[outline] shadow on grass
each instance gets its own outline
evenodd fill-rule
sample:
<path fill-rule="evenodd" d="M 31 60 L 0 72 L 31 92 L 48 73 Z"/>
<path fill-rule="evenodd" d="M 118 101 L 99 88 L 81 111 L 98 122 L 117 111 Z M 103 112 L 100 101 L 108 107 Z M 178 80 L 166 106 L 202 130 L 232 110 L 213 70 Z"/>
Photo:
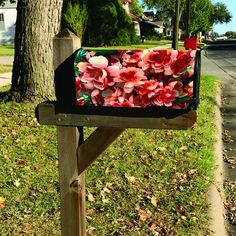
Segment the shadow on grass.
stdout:
<path fill-rule="evenodd" d="M 0 88 L 0 102 L 7 102 L 12 101 L 12 97 L 11 93 L 10 88 L 9 86 L 5 86 L 5 87 Z"/>

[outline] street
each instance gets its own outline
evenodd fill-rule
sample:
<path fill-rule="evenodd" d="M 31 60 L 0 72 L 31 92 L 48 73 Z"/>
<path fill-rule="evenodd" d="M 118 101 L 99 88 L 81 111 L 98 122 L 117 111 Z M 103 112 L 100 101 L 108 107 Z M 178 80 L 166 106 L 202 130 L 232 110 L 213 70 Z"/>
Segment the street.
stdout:
<path fill-rule="evenodd" d="M 225 72 L 230 76 L 235 79 L 236 79 L 236 40 L 219 40 L 217 41 L 213 41 L 207 45 L 206 50 L 207 57 L 212 60 Z"/>
<path fill-rule="evenodd" d="M 220 43 L 214 42 L 212 47 L 210 45 L 206 52 L 207 57 L 215 63 L 221 70 L 218 70 L 211 74 L 216 75 L 220 80 L 222 84 L 222 95 L 221 114 L 223 119 L 222 130 L 222 136 L 224 148 L 223 152 L 224 158 L 224 172 L 225 186 L 229 183 L 231 187 L 235 188 L 236 178 L 236 173 L 235 169 L 236 165 L 236 40 L 234 45 L 231 41 L 226 40 Z M 236 235 L 236 225 L 228 224 L 229 235 Z M 235 211 L 230 210 L 230 214 L 227 219 L 235 217 Z M 227 208 L 228 210 L 235 206 L 230 204 Z M 209 73 L 210 75 L 212 71 L 210 69 Z"/>

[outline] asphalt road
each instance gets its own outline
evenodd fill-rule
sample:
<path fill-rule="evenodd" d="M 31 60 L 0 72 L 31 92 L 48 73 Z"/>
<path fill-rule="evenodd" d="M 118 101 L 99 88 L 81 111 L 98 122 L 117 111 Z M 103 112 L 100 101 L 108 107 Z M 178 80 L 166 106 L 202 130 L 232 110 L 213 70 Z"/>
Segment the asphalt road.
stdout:
<path fill-rule="evenodd" d="M 233 42 L 235 41 L 227 41 L 226 39 L 222 45 L 222 41 L 219 41 L 218 45 L 216 41 L 212 44 L 210 44 L 206 51 L 207 53 L 208 58 L 209 58 L 215 62 L 220 68 L 230 76 L 236 80 L 236 40 L 234 44 Z M 229 42 L 228 44 L 226 43 Z"/>
<path fill-rule="evenodd" d="M 225 180 L 230 181 L 224 183 L 230 183 L 230 186 L 235 186 L 236 182 L 236 42 L 228 41 L 230 42 L 224 41 L 226 42 L 215 43 L 206 50 L 206 53 L 209 59 L 213 61 L 220 69 L 216 74 L 222 83 L 222 105 L 221 112 L 223 120 L 223 134 L 222 134 L 224 146 L 224 168 L 225 172 L 224 174 Z M 236 225 L 228 224 L 229 235 L 236 235 Z M 235 211 L 231 211 L 230 217 L 232 218 L 236 217 L 235 215 Z M 230 204 L 228 209 L 234 207 L 235 207 L 235 202 Z M 221 73 L 224 71 L 226 73 Z"/>

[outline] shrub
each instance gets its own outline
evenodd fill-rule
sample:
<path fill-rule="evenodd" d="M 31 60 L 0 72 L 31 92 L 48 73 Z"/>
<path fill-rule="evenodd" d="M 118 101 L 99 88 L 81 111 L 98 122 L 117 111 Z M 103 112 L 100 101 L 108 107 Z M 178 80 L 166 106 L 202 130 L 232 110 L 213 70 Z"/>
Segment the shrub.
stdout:
<path fill-rule="evenodd" d="M 64 4 L 63 8 L 63 12 L 62 16 L 63 26 L 68 28 L 74 32 L 77 36 L 81 38 L 82 41 L 88 18 L 87 7 L 84 1 L 73 1 L 75 2 L 70 1 L 66 1 Z"/>
<path fill-rule="evenodd" d="M 131 19 L 127 14 L 120 2 L 120 0 L 115 0 L 111 1 L 107 0 L 91 0 L 87 2 L 88 6 L 88 12 L 89 18 L 87 27 L 85 33 L 83 44 L 89 46 L 122 45 L 126 45 L 131 44 L 137 41 L 134 28 L 133 23 Z"/>

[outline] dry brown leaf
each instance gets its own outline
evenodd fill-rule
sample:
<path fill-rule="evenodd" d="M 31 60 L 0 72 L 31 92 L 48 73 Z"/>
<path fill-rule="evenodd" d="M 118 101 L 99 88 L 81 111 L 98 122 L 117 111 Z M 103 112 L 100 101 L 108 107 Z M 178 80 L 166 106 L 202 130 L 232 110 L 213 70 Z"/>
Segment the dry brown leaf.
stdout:
<path fill-rule="evenodd" d="M 86 212 L 87 217 L 88 216 L 90 216 L 94 215 L 95 211 L 92 209 L 88 209 Z"/>
<path fill-rule="evenodd" d="M 104 187 L 103 190 L 104 192 L 110 194 L 111 193 L 110 189 L 109 189 L 106 187 Z"/>
<path fill-rule="evenodd" d="M 125 177 L 128 182 L 130 183 L 134 183 L 136 179 L 134 176 L 128 176 L 125 172 Z"/>
<path fill-rule="evenodd" d="M 151 232 L 155 232 L 156 228 L 157 230 L 157 225 L 156 224 L 152 224 L 150 228 L 149 226 L 149 229 Z"/>
<path fill-rule="evenodd" d="M 25 160 L 18 160 L 16 163 L 17 166 L 21 167 L 25 165 Z"/>
<path fill-rule="evenodd" d="M 158 206 L 157 205 L 157 200 L 155 196 L 152 196 L 151 198 L 151 202 L 154 207 Z"/>
<path fill-rule="evenodd" d="M 102 200 L 104 204 L 108 204 L 110 202 L 109 199 L 104 198 L 103 200 Z"/>
<path fill-rule="evenodd" d="M 146 210 L 138 209 L 138 214 L 141 220 L 145 221 L 145 220 L 149 219 L 152 215 L 152 213 L 148 210 Z"/>
<path fill-rule="evenodd" d="M 184 152 L 188 151 L 188 147 L 187 146 L 183 146 L 179 148 L 181 149 L 180 150 Z"/>
<path fill-rule="evenodd" d="M 96 199 L 95 198 L 91 193 L 88 193 L 88 197 L 87 195 L 88 199 L 88 201 L 93 202 L 95 202 Z"/>

